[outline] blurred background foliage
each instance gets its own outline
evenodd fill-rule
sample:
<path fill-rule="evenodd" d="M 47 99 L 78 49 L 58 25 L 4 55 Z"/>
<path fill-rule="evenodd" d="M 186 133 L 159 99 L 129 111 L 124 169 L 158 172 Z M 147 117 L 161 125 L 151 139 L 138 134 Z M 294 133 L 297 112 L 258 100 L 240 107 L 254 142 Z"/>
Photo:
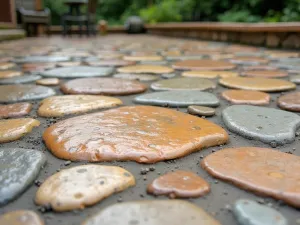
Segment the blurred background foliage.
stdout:
<path fill-rule="evenodd" d="M 300 0 L 98 0 L 97 15 L 99 20 L 104 19 L 111 25 L 121 25 L 129 16 L 136 15 L 140 16 L 148 23 L 154 24 L 160 22 L 203 21 L 243 22 L 281 22 L 300 21 Z M 53 24 L 60 24 L 60 15 L 64 13 L 67 10 L 62 0 L 44 0 L 44 5 L 52 10 Z"/>

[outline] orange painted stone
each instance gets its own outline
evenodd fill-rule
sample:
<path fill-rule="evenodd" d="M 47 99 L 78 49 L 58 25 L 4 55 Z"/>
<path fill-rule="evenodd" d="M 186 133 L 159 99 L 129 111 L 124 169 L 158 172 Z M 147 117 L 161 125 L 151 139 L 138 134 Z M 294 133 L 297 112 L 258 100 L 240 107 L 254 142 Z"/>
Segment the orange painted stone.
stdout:
<path fill-rule="evenodd" d="M 44 225 L 44 223 L 42 219 L 33 211 L 25 210 L 16 210 L 18 211 L 14 211 L 6 213 L 0 216 L 0 225 Z"/>
<path fill-rule="evenodd" d="M 220 78 L 231 77 L 235 77 L 239 76 L 239 74 L 235 72 L 227 71 L 186 71 L 182 73 L 182 76 L 188 77 L 192 77 L 209 78 L 213 79 L 215 78 L 222 77 Z"/>
<path fill-rule="evenodd" d="M 36 84 L 46 86 L 55 86 L 59 84 L 60 82 L 61 81 L 57 78 L 46 78 L 42 79 L 38 80 L 37 79 Z"/>
<path fill-rule="evenodd" d="M 274 78 L 280 77 L 284 77 L 288 76 L 288 73 L 284 71 L 276 70 L 252 70 L 250 71 L 246 71 L 242 73 L 244 76 L 259 77 L 271 78 L 276 77 Z"/>
<path fill-rule="evenodd" d="M 270 95 L 266 93 L 258 91 L 244 90 L 227 90 L 222 93 L 221 96 L 228 101 L 234 104 L 241 104 L 260 105 L 265 105 L 269 104 L 270 100 Z"/>
<path fill-rule="evenodd" d="M 0 71 L 0 79 L 9 78 L 19 76 L 23 75 L 22 74 L 22 72 L 18 71 L 8 70 L 3 70 L 5 71 Z"/>
<path fill-rule="evenodd" d="M 159 74 L 170 73 L 174 71 L 172 68 L 166 66 L 150 65 L 135 65 L 133 66 L 129 66 L 118 68 L 117 72 L 118 71 L 120 73 L 142 73 Z"/>
<path fill-rule="evenodd" d="M 233 88 L 247 90 L 252 90 L 269 92 L 273 92 L 291 90 L 296 88 L 296 86 L 294 83 L 284 80 L 276 79 L 264 78 L 244 77 L 234 77 L 232 78 L 224 78 L 219 80 L 219 83 L 224 86 L 229 88 Z"/>
<path fill-rule="evenodd" d="M 172 67 L 175 69 L 182 70 L 223 70 L 227 70 L 234 69 L 236 66 L 233 64 L 229 62 L 213 60 L 204 59 L 206 60 L 187 60 L 181 61 L 174 63 Z"/>
<path fill-rule="evenodd" d="M 278 98 L 277 102 L 279 107 L 281 108 L 289 111 L 300 112 L 300 92 L 293 92 L 284 95 Z"/>
<path fill-rule="evenodd" d="M 139 93 L 146 91 L 147 87 L 143 84 L 137 81 L 121 79 L 113 78 L 83 78 L 79 79 L 75 79 L 67 82 L 61 85 L 61 90 L 66 94 L 81 94 L 102 95 L 127 95 Z"/>
<path fill-rule="evenodd" d="M 209 155 L 201 162 L 201 166 L 211 175 L 218 178 L 233 184 L 241 188 L 255 193 L 260 195 L 272 197 L 276 199 L 281 200 L 292 206 L 299 208 L 300 206 L 300 157 L 290 154 L 284 153 L 279 151 L 266 148 L 246 147 L 242 147 L 238 148 L 234 148 L 224 149 Z"/>
<path fill-rule="evenodd" d="M 61 121 L 47 128 L 43 134 L 43 138 L 47 147 L 53 154 L 59 158 L 76 161 L 81 160 L 97 162 L 101 161 L 130 160 L 142 163 L 154 163 L 160 161 L 181 157 L 204 148 L 224 144 L 228 141 L 228 135 L 225 130 L 210 121 L 173 110 L 159 107 L 147 106 L 128 106 L 97 113 L 76 117 Z"/>
<path fill-rule="evenodd" d="M 24 116 L 30 113 L 30 112 L 32 108 L 32 104 L 28 103 L 14 103 L 16 104 L 0 105 L 0 118 L 11 118 L 15 117 Z"/>
<path fill-rule="evenodd" d="M 241 64 L 265 64 L 269 62 L 269 60 L 261 57 L 249 56 L 239 56 L 241 57 L 236 57 L 230 60 L 232 63 Z"/>
<path fill-rule="evenodd" d="M 168 173 L 155 179 L 147 188 L 148 193 L 156 195 L 167 195 L 171 198 L 183 198 L 198 197 L 206 195 L 210 190 L 209 184 L 203 179 L 197 175 L 191 172 L 179 170 L 174 172 Z"/>

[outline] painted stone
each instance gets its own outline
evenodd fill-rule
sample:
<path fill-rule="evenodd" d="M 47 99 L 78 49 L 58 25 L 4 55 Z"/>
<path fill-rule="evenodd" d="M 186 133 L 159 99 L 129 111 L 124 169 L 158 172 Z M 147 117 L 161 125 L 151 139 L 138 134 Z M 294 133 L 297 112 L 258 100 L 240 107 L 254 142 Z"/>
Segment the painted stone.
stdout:
<path fill-rule="evenodd" d="M 24 85 L 19 84 L 21 85 L 1 85 L 0 92 L 0 103 L 9 103 L 13 102 L 24 101 L 35 100 L 45 98 L 50 96 L 55 95 L 55 91 L 53 89 L 46 87 L 39 86 L 33 85 L 28 85 L 22 84 Z"/>
<path fill-rule="evenodd" d="M 2 70 L 6 70 L 14 67 L 17 65 L 14 63 L 4 62 L 0 62 L 0 69 Z"/>
<path fill-rule="evenodd" d="M 146 73 L 155 74 L 172 73 L 174 70 L 171 68 L 166 66 L 152 65 L 133 65 L 135 66 L 130 66 L 118 68 L 117 71 L 120 73 Z"/>
<path fill-rule="evenodd" d="M 288 225 L 288 221 L 286 219 L 281 213 L 274 209 L 264 205 L 260 204 L 255 201 L 250 200 L 246 199 L 240 199 L 234 203 L 233 213 L 239 224 L 244 225 Z"/>
<path fill-rule="evenodd" d="M 66 56 L 27 56 L 23 58 L 14 59 L 14 62 L 17 63 L 30 63 L 47 62 L 57 62 L 70 61 L 70 57 Z"/>
<path fill-rule="evenodd" d="M 137 56 L 131 55 L 133 56 L 124 56 L 123 58 L 124 60 L 133 61 L 159 61 L 163 60 L 163 57 L 162 56 L 154 55 L 146 55 L 142 56 L 141 54 L 141 56 L 135 55 Z"/>
<path fill-rule="evenodd" d="M 219 80 L 219 83 L 224 86 L 230 88 L 234 88 L 248 90 L 252 90 L 268 92 L 274 92 L 291 90 L 296 88 L 296 85 L 293 83 L 285 80 L 265 78 L 258 78 L 250 77 L 252 78 L 244 77 L 235 77 L 233 78 L 223 78 Z"/>
<path fill-rule="evenodd" d="M 209 89 L 212 89 L 216 87 L 216 84 L 212 81 L 207 79 L 201 78 L 195 78 L 186 77 L 182 78 L 178 78 L 163 80 L 161 80 L 151 84 L 151 88 L 156 91 L 178 90 L 196 90 L 201 91 Z"/>
<path fill-rule="evenodd" d="M 240 104 L 259 105 L 265 105 L 269 104 L 270 100 L 270 95 L 266 93 L 258 91 L 244 90 L 229 90 L 222 92 L 221 96 L 228 101 L 234 104 Z"/>
<path fill-rule="evenodd" d="M 127 66 L 134 65 L 135 63 L 134 61 L 130 61 L 122 60 L 114 59 L 116 60 L 105 60 L 89 62 L 88 64 L 91 66 L 101 66 L 99 67 L 103 66 L 106 67 L 104 66 L 116 67 Z"/>
<path fill-rule="evenodd" d="M 193 77 L 208 78 L 212 79 L 220 77 L 222 78 L 229 77 L 235 77 L 239 76 L 239 74 L 235 72 L 227 71 L 186 71 L 182 73 L 182 76 L 187 77 Z"/>
<path fill-rule="evenodd" d="M 236 57 L 232 59 L 230 59 L 230 63 L 231 62 L 235 64 L 250 65 L 252 65 L 265 64 L 269 62 L 269 60 L 261 57 L 249 56 L 239 56 L 241 57 Z"/>
<path fill-rule="evenodd" d="M 274 70 L 277 70 L 277 68 L 273 66 L 265 65 L 254 65 L 250 66 L 247 66 L 243 67 L 243 70 L 247 71 L 258 70 L 262 71 L 269 70 L 267 71 L 272 70 L 270 71 Z"/>
<path fill-rule="evenodd" d="M 242 189 L 256 193 L 256 194 L 275 198 L 276 199 L 281 200 L 292 206 L 299 208 L 300 206 L 300 196 L 299 183 L 300 175 L 299 173 L 300 157 L 290 154 L 284 153 L 279 151 L 266 148 L 246 147 L 242 147 L 238 148 L 232 148 L 220 150 L 207 156 L 202 160 L 201 165 L 210 175 L 228 182 L 237 186 Z"/>
<path fill-rule="evenodd" d="M 162 74 L 161 77 L 165 79 L 170 79 L 176 77 L 176 74 L 174 73 L 170 73 L 166 74 Z"/>
<path fill-rule="evenodd" d="M 290 77 L 290 81 L 296 84 L 300 84 L 300 73 L 299 75 L 295 75 Z"/>
<path fill-rule="evenodd" d="M 22 118 L 18 119 L 14 119 L 0 120 L 0 143 L 4 143 L 14 141 L 19 139 L 25 135 L 31 132 L 32 129 L 40 125 L 40 122 L 37 120 L 29 118 Z"/>
<path fill-rule="evenodd" d="M 24 63 L 26 64 L 22 64 L 22 71 L 25 72 L 35 72 L 42 71 L 48 69 L 54 68 L 57 65 L 54 63 Z"/>
<path fill-rule="evenodd" d="M 100 94 L 107 95 L 127 95 L 139 93 L 146 91 L 147 87 L 143 84 L 137 81 L 113 78 L 83 78 L 81 79 L 75 79 L 67 82 L 61 85 L 61 90 L 66 94 L 83 94 L 102 95 Z"/>
<path fill-rule="evenodd" d="M 221 225 L 218 221 L 213 218 L 206 212 L 201 208 L 193 204 L 186 201 L 178 200 L 154 200 L 150 201 L 149 200 L 145 201 L 127 202 L 115 204 L 103 209 L 82 223 L 82 225 L 112 225 L 110 224 L 119 225 L 130 224 L 157 225 L 167 225 L 165 224 L 180 225 L 184 224 L 189 225 L 197 225 L 201 224 L 210 225 Z"/>
<path fill-rule="evenodd" d="M 77 209 L 82 209 L 88 206 L 93 205 L 108 197 L 114 193 L 120 192 L 130 187 L 135 185 L 135 178 L 131 173 L 121 167 L 98 165 L 82 165 L 62 170 L 46 179 L 37 191 L 35 199 L 36 204 L 46 206 L 51 206 L 52 209 L 56 211 L 67 211 Z"/>
<path fill-rule="evenodd" d="M 23 73 L 19 71 L 7 70 L 3 70 L 5 71 L 0 71 L 0 81 L 4 79 L 15 77 L 21 76 L 22 74 Z"/>
<path fill-rule="evenodd" d="M 181 157 L 205 147 L 209 147 L 224 144 L 228 141 L 228 135 L 224 129 L 209 121 L 173 110 L 159 107 L 147 106 L 129 106 L 112 109 L 97 113 L 80 116 L 61 121 L 51 126 L 44 131 L 43 138 L 47 147 L 53 154 L 59 158 L 76 161 L 81 160 L 98 162 L 101 161 L 130 160 L 142 163 L 154 163 L 160 161 Z"/>
<path fill-rule="evenodd" d="M 6 213 L 0 216 L 0 225 L 44 225 L 44 223 L 42 219 L 33 211 L 25 210 L 17 210 L 19 211 L 14 211 Z"/>
<path fill-rule="evenodd" d="M 40 74 L 45 77 L 49 77 L 66 78 L 72 78 L 89 77 L 93 77 L 106 76 L 110 75 L 113 71 L 113 69 L 109 67 L 100 67 L 80 66 L 75 66 L 73 67 L 62 67 L 49 70 L 45 71 L 42 71 Z"/>
<path fill-rule="evenodd" d="M 251 71 L 246 71 L 242 73 L 244 76 L 257 77 L 274 78 L 280 77 L 284 77 L 288 76 L 288 73 L 283 71 L 277 70 L 249 70 Z"/>
<path fill-rule="evenodd" d="M 183 55 L 181 56 L 168 56 L 165 58 L 169 61 L 178 61 L 193 60 L 201 60 L 205 57 L 202 55 L 198 55 L 194 56 L 196 55 L 192 56 L 194 55 L 189 56 Z"/>
<path fill-rule="evenodd" d="M 292 92 L 279 97 L 277 101 L 279 107 L 281 108 L 289 111 L 300 112 L 300 92 Z"/>
<path fill-rule="evenodd" d="M 10 118 L 24 116 L 30 113 L 30 112 L 32 108 L 32 104 L 28 103 L 17 103 L 13 104 L 5 105 L 0 105 L 0 119 L 5 118 Z"/>
<path fill-rule="evenodd" d="M 12 77 L 10 78 L 0 79 L 0 84 L 16 84 L 29 83 L 35 81 L 42 78 L 40 77 L 42 76 L 36 75 L 26 75 L 22 76 Z"/>
<path fill-rule="evenodd" d="M 274 144 L 282 144 L 294 142 L 296 129 L 300 126 L 300 117 L 296 114 L 277 109 L 257 106 L 241 105 L 235 105 L 226 108 L 222 113 L 222 117 L 225 124 L 227 128 L 233 132 L 245 137 L 251 139 L 259 140 L 265 143 Z"/>
<path fill-rule="evenodd" d="M 67 61 L 65 62 L 60 62 L 56 64 L 58 67 L 72 67 L 81 66 L 81 61 Z"/>
<path fill-rule="evenodd" d="M 168 91 L 148 93 L 135 97 L 134 101 L 139 104 L 154 105 L 161 106 L 182 107 L 186 107 L 190 105 L 194 105 L 211 106 L 215 107 L 219 105 L 219 101 L 217 97 L 213 94 L 206 92 L 183 90 L 179 90 L 175 91 Z"/>
<path fill-rule="evenodd" d="M 122 101 L 116 98 L 103 96 L 83 95 L 68 95 L 66 96 L 54 96 L 47 98 L 42 101 L 38 110 L 38 115 L 44 117 L 60 117 L 71 114 L 75 114 L 82 113 L 98 109 L 110 108 L 116 106 L 121 105 Z"/>
<path fill-rule="evenodd" d="M 0 148 L 0 168 L 1 166 L 0 175 L 0 205 L 6 204 L 20 195 L 29 187 L 39 174 L 41 167 L 46 163 L 46 158 L 43 153 L 39 151 L 30 149 L 14 148 Z"/>
<path fill-rule="evenodd" d="M 113 75 L 113 77 L 123 79 L 131 80 L 146 81 L 151 81 L 158 80 L 159 78 L 159 76 L 151 74 L 136 74 L 124 73 L 121 73 Z"/>
<path fill-rule="evenodd" d="M 55 86 L 59 84 L 60 82 L 61 81 L 57 78 L 43 78 L 45 79 L 40 79 L 36 81 L 37 86 L 38 85 L 49 86 Z"/>
<path fill-rule="evenodd" d="M 141 61 L 140 64 L 149 65 L 160 65 L 161 66 L 168 65 L 168 61 Z M 132 62 L 134 62 L 133 60 Z"/>
<path fill-rule="evenodd" d="M 269 52 L 268 57 L 272 58 L 273 59 L 288 58 L 299 57 L 299 53 L 297 52 L 281 52 L 277 51 L 279 52 Z"/>
<path fill-rule="evenodd" d="M 202 60 L 187 60 L 179 61 L 173 64 L 173 68 L 175 69 L 182 70 L 206 70 L 204 71 L 211 70 L 227 70 L 234 69 L 236 66 L 233 64 L 228 62 L 222 61 L 212 60 L 204 59 Z"/>
<path fill-rule="evenodd" d="M 191 198 L 200 197 L 206 195 L 210 191 L 210 187 L 208 183 L 203 179 L 197 175 L 193 173 L 188 171 L 179 170 L 174 172 L 168 173 L 157 178 L 147 187 L 147 192 L 154 195 L 167 195 L 171 198 Z"/>
<path fill-rule="evenodd" d="M 211 116 L 215 115 L 215 109 L 208 107 L 195 105 L 192 105 L 188 106 L 188 113 L 193 115 L 204 116 Z"/>

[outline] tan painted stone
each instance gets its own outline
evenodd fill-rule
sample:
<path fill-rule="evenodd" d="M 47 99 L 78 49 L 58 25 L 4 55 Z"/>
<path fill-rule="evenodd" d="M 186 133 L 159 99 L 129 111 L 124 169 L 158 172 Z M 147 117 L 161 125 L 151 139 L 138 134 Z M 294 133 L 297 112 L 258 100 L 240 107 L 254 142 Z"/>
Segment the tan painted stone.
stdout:
<path fill-rule="evenodd" d="M 209 184 L 203 179 L 197 175 L 193 173 L 188 171 L 179 170 L 177 171 L 168 173 L 157 178 L 149 185 L 147 189 L 148 193 L 155 195 L 167 195 L 171 198 L 181 198 L 200 197 L 206 195 L 210 190 Z"/>
<path fill-rule="evenodd" d="M 57 78 L 46 78 L 42 79 L 38 80 L 37 79 L 36 84 L 46 86 L 55 86 L 59 84 L 60 82 L 61 81 Z"/>
<path fill-rule="evenodd" d="M 61 62 L 57 63 L 57 66 L 62 67 L 67 67 L 80 66 L 81 64 L 81 62 L 79 61 L 71 61 L 67 62 Z"/>
<path fill-rule="evenodd" d="M 270 92 L 282 91 L 295 89 L 296 87 L 297 86 L 293 83 L 288 81 L 278 79 L 262 78 L 255 78 L 239 77 L 236 77 L 232 78 L 224 78 L 219 80 L 219 83 L 227 87 L 248 90 L 252 90 Z"/>
<path fill-rule="evenodd" d="M 47 98 L 42 101 L 40 106 L 38 110 L 38 115 L 44 117 L 60 117 L 71 114 L 75 114 L 82 113 L 90 111 L 97 109 L 101 109 L 113 107 L 122 104 L 121 100 L 117 98 L 103 96 L 83 95 L 68 95 L 66 96 L 54 96 Z"/>
<path fill-rule="evenodd" d="M 93 165 L 82 165 L 62 170 L 47 178 L 39 188 L 36 194 L 35 201 L 36 204 L 44 206 L 51 206 L 52 209 L 56 211 L 67 211 L 77 209 L 81 209 L 95 204 L 114 193 L 120 192 L 130 187 L 135 185 L 135 178 L 131 173 L 121 167 L 98 165 Z"/>
<path fill-rule="evenodd" d="M 146 106 L 129 106 L 112 109 L 97 113 L 80 116 L 61 121 L 47 128 L 43 134 L 43 138 L 47 147 L 53 154 L 59 158 L 77 161 L 78 160 L 92 161 L 96 162 L 101 161 L 130 160 L 142 163 L 154 163 L 160 161 L 181 157 L 203 148 L 223 144 L 228 141 L 228 135 L 225 130 L 210 121 L 173 110 L 160 107 Z"/>
<path fill-rule="evenodd" d="M 284 71 L 276 70 L 249 70 L 251 71 L 246 71 L 241 74 L 245 76 L 256 77 L 260 77 L 271 78 L 284 77 L 288 76 L 288 73 Z"/>
<path fill-rule="evenodd" d="M 16 64 L 14 63 L 4 62 L 0 62 L 0 69 L 3 70 L 9 69 L 16 66 Z"/>
<path fill-rule="evenodd" d="M 2 143 L 14 141 L 20 139 L 20 138 L 28 133 L 30 133 L 33 128 L 39 126 L 40 122 L 37 120 L 29 118 L 22 118 L 20 119 L 14 119 L 0 120 L 0 143 Z"/>
<path fill-rule="evenodd" d="M 204 116 L 211 116 L 215 115 L 215 109 L 210 107 L 201 106 L 195 105 L 190 105 L 192 106 L 188 106 L 188 113 L 193 115 Z"/>
<path fill-rule="evenodd" d="M 299 172 L 300 168 L 300 157 L 295 155 L 285 153 L 275 150 L 265 148 L 247 147 L 242 147 L 238 148 L 232 148 L 220 150 L 205 157 L 200 166 L 213 176 L 228 182 L 248 191 L 251 191 L 260 195 L 272 197 L 276 199 L 281 200 L 292 206 L 299 208 L 300 206 L 300 184 L 299 186 L 300 176 Z"/>
<path fill-rule="evenodd" d="M 239 74 L 235 72 L 227 71 L 186 71 L 182 73 L 182 76 L 191 77 L 209 78 L 214 79 L 214 78 L 223 77 L 221 78 L 230 77 L 235 77 L 239 76 Z"/>
<path fill-rule="evenodd" d="M 0 225 L 44 225 L 44 223 L 42 219 L 33 211 L 25 210 L 17 210 L 19 211 L 14 211 L 6 213 L 0 216 Z"/>
<path fill-rule="evenodd" d="M 211 70 L 227 70 L 234 69 L 236 66 L 233 64 L 228 62 L 222 61 L 212 60 L 205 59 L 201 60 L 189 60 L 179 61 L 175 63 L 174 63 L 172 67 L 175 69 L 182 70 L 206 70 L 204 71 Z"/>
<path fill-rule="evenodd" d="M 9 78 L 19 76 L 23 75 L 22 74 L 22 72 L 18 71 L 8 70 L 3 70 L 5 71 L 0 71 L 0 79 Z"/>
<path fill-rule="evenodd" d="M 270 95 L 266 93 L 258 91 L 244 90 L 227 90 L 222 93 L 221 96 L 228 101 L 234 104 L 242 104 L 261 105 L 265 105 L 269 104 L 270 100 Z"/>
<path fill-rule="evenodd" d="M 236 57 L 230 60 L 232 63 L 241 64 L 265 64 L 269 62 L 269 60 L 261 57 L 249 56 L 239 56 L 241 57 Z"/>
<path fill-rule="evenodd" d="M 134 66 L 130 66 L 118 68 L 117 71 L 120 73 L 148 73 L 159 74 L 170 73 L 174 71 L 172 68 L 166 66 L 148 65 L 136 65 Z"/>
<path fill-rule="evenodd" d="M 163 57 L 156 55 L 146 55 L 142 56 L 144 55 L 138 56 L 139 55 L 134 56 L 135 55 L 131 56 L 124 56 L 123 59 L 129 61 L 159 61 L 163 60 Z"/>
<path fill-rule="evenodd" d="M 16 104 L 0 105 L 0 118 L 11 118 L 16 117 L 28 115 L 32 108 L 32 104 L 28 103 L 14 103 Z"/>

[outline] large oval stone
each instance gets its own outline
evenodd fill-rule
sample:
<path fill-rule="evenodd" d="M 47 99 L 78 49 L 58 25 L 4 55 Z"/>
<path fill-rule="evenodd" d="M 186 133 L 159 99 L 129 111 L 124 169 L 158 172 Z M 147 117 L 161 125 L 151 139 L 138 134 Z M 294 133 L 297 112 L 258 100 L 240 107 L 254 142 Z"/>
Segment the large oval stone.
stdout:
<path fill-rule="evenodd" d="M 38 175 L 41 168 L 46 162 L 46 158 L 42 152 L 30 149 L 14 148 L 1 148 L 0 151 L 0 205 L 5 204 L 10 201 L 14 199 L 19 195 L 23 193 L 26 188 L 31 185 Z"/>
<path fill-rule="evenodd" d="M 179 107 L 186 107 L 190 105 L 216 106 L 220 105 L 219 104 L 219 101 L 217 97 L 213 94 L 206 92 L 182 90 L 178 90 L 180 91 L 168 91 L 149 93 L 137 96 L 134 100 L 136 103 L 150 105 L 166 106 Z"/>
<path fill-rule="evenodd" d="M 291 90 L 296 88 L 296 86 L 294 83 L 284 80 L 277 79 L 261 78 L 255 78 L 239 77 L 236 77 L 232 78 L 224 78 L 219 80 L 219 83 L 227 87 L 248 90 L 252 90 L 269 92 L 273 92 Z"/>
<path fill-rule="evenodd" d="M 40 72 L 41 75 L 47 77 L 69 78 L 91 77 L 107 76 L 111 74 L 113 71 L 113 69 L 109 67 L 101 67 L 81 66 L 74 66 L 72 67 L 62 67 L 44 71 Z"/>
<path fill-rule="evenodd" d="M 212 60 L 204 59 L 202 60 L 187 60 L 179 61 L 173 64 L 173 68 L 175 69 L 182 70 L 223 70 L 227 70 L 234 69 L 236 66 L 233 64 L 228 62 L 222 61 Z"/>
<path fill-rule="evenodd" d="M 130 160 L 145 163 L 152 163 L 168 159 L 178 158 L 203 148 L 223 144 L 228 141 L 228 136 L 225 130 L 213 123 L 203 119 L 173 110 L 158 107 L 148 106 L 128 106 L 73 118 L 61 121 L 47 128 L 43 136 L 44 141 L 53 154 L 59 158 L 74 160 L 103 161 Z"/>
<path fill-rule="evenodd" d="M 51 176 L 41 185 L 36 194 L 35 201 L 37 205 L 49 206 L 56 211 L 67 211 L 77 209 L 82 209 L 88 206 L 93 205 L 116 192 L 120 192 L 130 187 L 135 185 L 135 180 L 132 174 L 126 170 L 120 167 L 99 165 L 82 165 L 66 169 L 65 169 Z"/>
<path fill-rule="evenodd" d="M 0 103 L 7 103 L 23 101 L 35 100 L 45 98 L 50 96 L 55 95 L 55 91 L 51 88 L 34 85 L 1 85 L 0 92 Z"/>
<path fill-rule="evenodd" d="M 157 82 L 151 84 L 151 88 L 156 91 L 178 90 L 196 90 L 201 91 L 209 89 L 212 89 L 216 87 L 216 84 L 212 81 L 207 79 L 201 78 L 190 78 L 186 77 L 184 78 L 177 78 L 165 80 L 161 80 Z"/>
<path fill-rule="evenodd" d="M 0 79 L 0 84 L 15 84 L 30 83 L 39 79 L 41 79 L 41 76 L 37 75 L 25 75 L 23 76 L 12 77 L 10 78 Z"/>
<path fill-rule="evenodd" d="M 281 108 L 289 111 L 300 112 L 300 92 L 291 92 L 293 93 L 286 94 L 282 96 L 279 97 L 277 101 L 279 107 Z"/>
<path fill-rule="evenodd" d="M 228 101 L 234 104 L 241 104 L 260 105 L 265 105 L 269 104 L 270 100 L 270 95 L 266 93 L 258 91 L 244 90 L 229 90 L 222 92 L 221 96 Z"/>
<path fill-rule="evenodd" d="M 4 105 L 0 105 L 0 118 L 11 118 L 16 117 L 28 115 L 32 108 L 32 104 L 28 103 L 16 103 L 14 104 Z"/>
<path fill-rule="evenodd" d="M 130 66 L 118 68 L 117 71 L 120 73 L 142 73 L 159 74 L 170 73 L 174 71 L 172 68 L 166 66 L 152 65 L 137 65 L 133 66 Z"/>
<path fill-rule="evenodd" d="M 177 225 L 182 225 L 183 223 L 186 225 L 221 225 L 218 221 L 213 218 L 206 212 L 202 209 L 193 204 L 186 201 L 178 200 L 154 200 L 150 201 L 144 201 L 128 202 L 116 204 L 108 207 L 100 211 L 93 216 L 87 219 L 82 225 L 112 225 L 110 224 L 119 225 L 129 224 L 160 225 L 164 225 L 168 224 Z"/>
<path fill-rule="evenodd" d="M 276 70 L 251 70 L 241 73 L 245 76 L 256 77 L 275 78 L 280 77 L 284 77 L 288 76 L 288 73 L 284 71 Z"/>
<path fill-rule="evenodd" d="M 192 172 L 179 170 L 174 172 L 168 173 L 157 178 L 148 186 L 147 191 L 152 194 L 157 195 L 167 195 L 171 198 L 183 198 L 198 197 L 206 195 L 210 190 L 209 184 L 203 179 Z"/>
<path fill-rule="evenodd" d="M 6 213 L 1 216 L 0 217 L 0 224 L 3 225 L 44 225 L 44 223 L 42 219 L 33 211 L 25 210 L 17 210 L 19 211 L 14 211 Z"/>
<path fill-rule="evenodd" d="M 264 107 L 245 105 L 235 105 L 227 108 L 222 112 L 222 116 L 224 123 L 229 130 L 240 135 L 250 139 L 260 140 L 260 141 L 271 144 L 281 144 L 290 143 L 295 140 L 295 133 L 297 129 L 300 125 L 300 117 L 296 114 L 277 109 Z"/>
<path fill-rule="evenodd" d="M 82 113 L 90 111 L 97 109 L 101 109 L 113 107 L 122 104 L 121 100 L 117 98 L 103 96 L 83 95 L 69 95 L 65 96 L 53 96 L 43 100 L 38 110 L 39 116 L 46 117 L 59 117 L 71 114 Z"/>
<path fill-rule="evenodd" d="M 139 93 L 146 91 L 147 87 L 143 84 L 137 81 L 113 78 L 83 78 L 81 79 L 75 79 L 67 82 L 61 85 L 61 90 L 66 94 L 83 94 L 102 95 L 100 94 L 107 95 L 127 95 Z"/>
<path fill-rule="evenodd" d="M 0 71 L 0 81 L 3 79 L 11 78 L 13 77 L 17 77 L 22 75 L 22 72 L 18 71 L 8 70 L 4 70 L 6 71 Z"/>
<path fill-rule="evenodd" d="M 201 162 L 201 166 L 210 174 L 213 176 L 228 182 L 248 191 L 251 191 L 260 195 L 268 196 L 286 202 L 286 203 L 298 208 L 300 207 L 300 188 L 299 184 L 300 176 L 299 172 L 300 166 L 300 157 L 275 150 L 265 148 L 245 147 L 238 148 L 234 148 L 224 149 L 209 155 Z"/>
<path fill-rule="evenodd" d="M 229 77 L 235 77 L 239 76 L 239 74 L 235 72 L 227 71 L 203 71 L 199 70 L 201 71 L 186 71 L 182 73 L 182 76 L 187 77 L 195 77 L 204 78 L 208 78 L 212 79 L 220 77 L 222 78 Z"/>

